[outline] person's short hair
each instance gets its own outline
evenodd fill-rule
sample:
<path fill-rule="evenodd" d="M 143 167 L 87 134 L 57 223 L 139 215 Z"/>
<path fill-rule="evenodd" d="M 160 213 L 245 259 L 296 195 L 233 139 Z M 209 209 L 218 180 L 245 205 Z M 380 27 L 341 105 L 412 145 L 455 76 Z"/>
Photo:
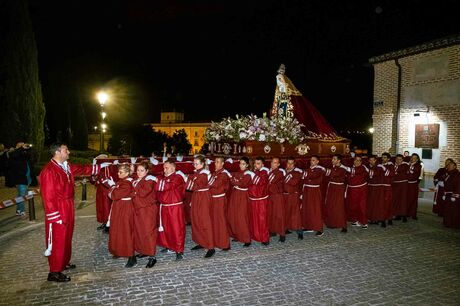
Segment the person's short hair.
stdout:
<path fill-rule="evenodd" d="M 340 154 L 334 154 L 333 157 L 335 157 L 340 161 L 342 161 L 342 155 Z"/>
<path fill-rule="evenodd" d="M 148 172 L 150 168 L 150 165 L 148 161 L 146 160 L 141 161 L 138 165 L 139 166 L 141 166 Z"/>
<path fill-rule="evenodd" d="M 454 160 L 452 158 L 448 158 L 445 160 L 446 162 L 449 161 L 450 163 L 454 163 Z"/>
<path fill-rule="evenodd" d="M 249 166 L 249 158 L 245 156 L 242 157 L 241 158 L 240 156 L 239 161 L 245 161 L 247 165 L 248 164 Z"/>
<path fill-rule="evenodd" d="M 457 165 L 455 161 L 453 160 L 452 159 L 451 164 L 453 164 L 456 168 Z"/>
<path fill-rule="evenodd" d="M 417 153 L 413 153 L 413 154 L 410 155 L 412 156 L 416 156 L 418 160 L 419 161 L 420 161 L 420 157 Z"/>
<path fill-rule="evenodd" d="M 373 155 L 375 154 L 369 156 L 369 160 L 370 159 L 372 158 L 377 160 L 378 159 L 377 155 Z"/>
<path fill-rule="evenodd" d="M 121 171 L 125 172 L 130 173 L 130 164 L 128 163 L 120 163 L 122 164 L 118 164 L 118 170 Z"/>
<path fill-rule="evenodd" d="M 398 154 L 394 157 L 396 158 L 401 157 L 399 158 L 403 158 L 405 157 L 401 154 Z"/>
<path fill-rule="evenodd" d="M 194 159 L 199 160 L 201 164 L 206 165 L 206 159 L 204 155 L 196 155 L 195 154 Z"/>
<path fill-rule="evenodd" d="M 225 158 L 221 156 L 217 156 L 219 157 L 215 157 L 215 161 L 216 160 L 220 159 L 222 162 L 225 162 Z"/>
<path fill-rule="evenodd" d="M 265 162 L 265 158 L 261 156 L 257 156 L 255 159 L 255 161 L 262 161 L 263 164 Z"/>
<path fill-rule="evenodd" d="M 167 163 L 173 165 L 175 168 L 176 164 L 175 161 L 172 159 L 168 159 L 163 163 Z"/>
<path fill-rule="evenodd" d="M 287 161 L 290 161 L 291 160 L 295 162 L 296 161 L 295 157 L 291 156 L 290 155 L 287 159 Z"/>
<path fill-rule="evenodd" d="M 54 143 L 50 145 L 49 150 L 51 154 L 52 155 L 54 156 L 56 151 L 60 151 L 61 146 L 65 145 L 67 144 L 61 143 Z"/>
<path fill-rule="evenodd" d="M 382 152 L 382 157 L 385 156 L 389 159 L 391 159 L 391 155 L 387 152 L 383 153 Z"/>
<path fill-rule="evenodd" d="M 312 155 L 311 158 L 316 158 L 319 162 L 320 159 L 318 155 Z"/>

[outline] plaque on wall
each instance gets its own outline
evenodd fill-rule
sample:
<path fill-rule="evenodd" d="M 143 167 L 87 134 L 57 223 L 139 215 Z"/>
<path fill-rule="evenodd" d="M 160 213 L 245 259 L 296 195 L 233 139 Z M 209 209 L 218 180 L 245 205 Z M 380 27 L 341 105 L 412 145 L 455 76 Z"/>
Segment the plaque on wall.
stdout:
<path fill-rule="evenodd" d="M 415 124 L 415 147 L 420 148 L 426 148 L 437 149 L 439 146 L 439 134 L 440 124 Z"/>

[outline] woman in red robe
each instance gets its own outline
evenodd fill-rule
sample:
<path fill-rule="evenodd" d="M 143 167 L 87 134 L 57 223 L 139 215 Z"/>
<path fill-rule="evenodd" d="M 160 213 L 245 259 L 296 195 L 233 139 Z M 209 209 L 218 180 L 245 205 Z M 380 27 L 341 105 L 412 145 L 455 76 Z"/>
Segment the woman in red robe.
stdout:
<path fill-rule="evenodd" d="M 142 161 L 137 167 L 136 171 L 137 175 L 137 179 L 133 181 L 133 184 L 135 195 L 133 199 L 134 207 L 134 235 L 135 249 L 138 254 L 136 258 L 149 257 L 146 268 L 152 268 L 156 262 L 155 253 L 156 255 L 157 228 L 158 208 L 154 188 L 154 183 L 157 179 L 153 175 L 148 175 L 149 165 L 146 161 Z"/>
<path fill-rule="evenodd" d="M 419 179 L 421 172 L 421 167 L 419 155 L 414 152 L 411 156 L 411 161 L 409 165 L 408 178 L 408 187 L 407 191 L 408 211 L 409 215 L 413 220 L 417 220 L 418 199 L 419 191 Z"/>
<path fill-rule="evenodd" d="M 231 185 L 233 186 L 227 210 L 227 215 L 229 234 L 232 237 L 237 241 L 244 243 L 245 248 L 246 247 L 250 246 L 251 242 L 250 231 L 250 223 L 249 218 L 250 214 L 250 210 L 248 194 L 248 188 L 252 183 L 252 178 L 255 174 L 248 170 L 249 164 L 249 159 L 246 157 L 241 157 L 239 163 L 240 171 L 234 174 L 230 181 Z"/>
<path fill-rule="evenodd" d="M 302 200 L 302 207 L 301 211 L 302 217 L 302 225 L 304 229 L 316 231 L 316 236 L 321 237 L 323 234 L 323 217 L 322 213 L 323 209 L 323 199 L 321 185 L 324 175 L 324 168 L 319 165 L 319 156 L 312 156 L 310 162 L 311 166 L 304 171 L 303 177 Z"/>
<path fill-rule="evenodd" d="M 198 244 L 191 249 L 196 250 L 204 248 L 207 250 L 205 257 L 206 258 L 212 257 L 215 253 L 214 244 L 213 229 L 211 217 L 211 209 L 212 199 L 208 184 L 210 176 L 209 170 L 205 169 L 206 163 L 205 156 L 199 155 L 194 157 L 194 165 L 196 172 L 188 177 L 187 190 L 192 190 L 191 207 L 192 231 L 192 240 Z"/>
<path fill-rule="evenodd" d="M 133 204 L 134 190 L 132 186 L 132 178 L 129 177 L 130 173 L 130 166 L 127 164 L 120 164 L 118 167 L 118 171 L 119 181 L 115 184 L 112 179 L 107 182 L 112 186 L 108 196 L 113 200 L 110 218 L 109 246 L 109 250 L 115 257 L 128 257 L 128 261 L 124 267 L 133 267 L 137 262 L 136 258 L 134 255 L 135 250 L 134 243 L 134 208 Z"/>

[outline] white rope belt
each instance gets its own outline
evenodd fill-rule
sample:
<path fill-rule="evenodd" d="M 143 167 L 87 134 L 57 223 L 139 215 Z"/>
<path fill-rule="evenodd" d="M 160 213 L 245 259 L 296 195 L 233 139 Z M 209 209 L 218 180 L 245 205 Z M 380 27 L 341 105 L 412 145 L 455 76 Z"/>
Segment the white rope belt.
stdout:
<path fill-rule="evenodd" d="M 303 186 L 314 188 L 320 187 L 320 185 L 316 185 L 304 184 Z"/>
<path fill-rule="evenodd" d="M 195 190 L 193 191 L 201 192 L 205 191 L 209 191 L 209 188 L 206 188 L 202 189 Z"/>
<path fill-rule="evenodd" d="M 373 184 L 369 183 L 369 186 L 376 187 L 378 187 L 382 185 L 380 184 Z"/>
<path fill-rule="evenodd" d="M 259 198 L 253 198 L 249 197 L 249 200 L 258 201 L 259 200 L 263 200 L 268 198 L 268 194 L 267 196 Z"/>
<path fill-rule="evenodd" d="M 121 198 L 121 200 L 126 201 L 132 200 L 132 198 L 130 197 L 126 197 L 128 198 Z"/>
<path fill-rule="evenodd" d="M 359 185 L 348 185 L 348 187 L 352 188 L 356 188 L 366 186 L 367 184 L 367 182 L 364 183 Z"/>
<path fill-rule="evenodd" d="M 224 193 L 223 194 L 213 195 L 211 196 L 214 198 L 218 198 L 223 197 L 227 194 Z"/>
<path fill-rule="evenodd" d="M 393 183 L 401 183 L 408 182 L 408 180 L 402 180 L 398 181 L 393 181 Z"/>
<path fill-rule="evenodd" d="M 329 182 L 329 184 L 340 185 L 344 185 L 344 183 L 334 182 L 330 181 L 332 182 Z"/>
<path fill-rule="evenodd" d="M 175 202 L 177 203 L 166 204 L 160 203 L 160 209 L 159 213 L 160 221 L 158 229 L 159 232 L 163 232 L 164 230 L 162 223 L 162 208 L 163 206 L 167 207 L 180 205 L 184 203 L 182 202 Z"/>
<path fill-rule="evenodd" d="M 408 183 L 418 183 L 418 181 L 408 181 Z"/>
<path fill-rule="evenodd" d="M 249 189 L 247 188 L 243 188 L 236 186 L 234 186 L 234 188 L 242 191 L 246 191 Z"/>

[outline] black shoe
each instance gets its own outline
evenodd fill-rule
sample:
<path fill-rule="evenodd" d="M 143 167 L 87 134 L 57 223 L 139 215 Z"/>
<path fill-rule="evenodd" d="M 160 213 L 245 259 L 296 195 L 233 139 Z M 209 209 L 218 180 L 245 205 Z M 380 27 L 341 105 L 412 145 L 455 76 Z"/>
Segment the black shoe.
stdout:
<path fill-rule="evenodd" d="M 381 227 L 384 228 L 386 228 L 386 222 L 384 221 L 381 222 Z"/>
<path fill-rule="evenodd" d="M 205 255 L 205 256 L 203 257 L 208 258 L 212 257 L 215 253 L 215 249 L 209 249 Z"/>
<path fill-rule="evenodd" d="M 266 242 L 262 242 L 262 245 L 267 246 L 271 243 L 268 241 Z"/>
<path fill-rule="evenodd" d="M 315 234 L 316 237 L 320 237 L 323 236 L 324 233 L 321 231 L 317 231 Z"/>
<path fill-rule="evenodd" d="M 197 245 L 192 248 L 191 249 L 192 251 L 195 250 L 203 249 L 203 247 L 199 245 Z"/>
<path fill-rule="evenodd" d="M 105 229 L 105 224 L 101 224 L 98 228 L 97 226 L 97 230 L 101 230 Z"/>
<path fill-rule="evenodd" d="M 285 234 L 291 234 L 292 232 L 288 230 L 287 231 L 286 229 Z"/>
<path fill-rule="evenodd" d="M 74 269 L 76 268 L 76 265 L 74 264 L 70 264 L 70 262 L 67 266 L 66 264 L 65 270 Z"/>
<path fill-rule="evenodd" d="M 341 233 L 347 233 L 347 228 L 342 228 Z"/>
<path fill-rule="evenodd" d="M 285 236 L 280 236 L 279 241 L 280 242 L 285 242 L 286 238 Z"/>
<path fill-rule="evenodd" d="M 388 220 L 388 225 L 393 225 L 393 224 L 392 220 Z"/>
<path fill-rule="evenodd" d="M 248 243 L 246 243 L 242 246 L 244 247 L 248 247 L 252 244 L 250 242 Z"/>
<path fill-rule="evenodd" d="M 276 233 L 270 233 L 270 237 L 275 237 L 276 235 Z"/>
<path fill-rule="evenodd" d="M 137 261 L 136 256 L 130 256 L 128 259 L 127 263 L 126 263 L 125 267 L 128 268 L 134 267 L 137 263 Z"/>
<path fill-rule="evenodd" d="M 407 223 L 407 217 L 403 217 L 402 220 L 403 223 Z"/>
<path fill-rule="evenodd" d="M 398 216 L 396 217 L 392 220 L 399 221 L 401 220 L 401 216 Z"/>
<path fill-rule="evenodd" d="M 228 251 L 232 248 L 229 247 L 228 248 L 220 249 L 223 251 Z"/>
<path fill-rule="evenodd" d="M 176 261 L 179 261 L 183 259 L 183 253 L 176 253 Z"/>
<path fill-rule="evenodd" d="M 148 255 L 141 254 L 137 254 L 136 257 L 137 258 L 144 258 L 148 256 Z"/>
<path fill-rule="evenodd" d="M 106 233 L 110 233 L 109 232 L 110 227 L 105 226 L 104 228 L 104 232 Z"/>
<path fill-rule="evenodd" d="M 50 272 L 47 279 L 48 281 L 61 282 L 67 282 L 71 280 L 71 278 L 60 272 Z"/>
<path fill-rule="evenodd" d="M 151 268 L 155 265 L 157 261 L 155 257 L 149 257 L 148 264 L 147 262 L 146 268 Z"/>
<path fill-rule="evenodd" d="M 299 232 L 298 235 L 298 240 L 303 240 L 304 236 L 303 237 L 303 232 Z"/>

